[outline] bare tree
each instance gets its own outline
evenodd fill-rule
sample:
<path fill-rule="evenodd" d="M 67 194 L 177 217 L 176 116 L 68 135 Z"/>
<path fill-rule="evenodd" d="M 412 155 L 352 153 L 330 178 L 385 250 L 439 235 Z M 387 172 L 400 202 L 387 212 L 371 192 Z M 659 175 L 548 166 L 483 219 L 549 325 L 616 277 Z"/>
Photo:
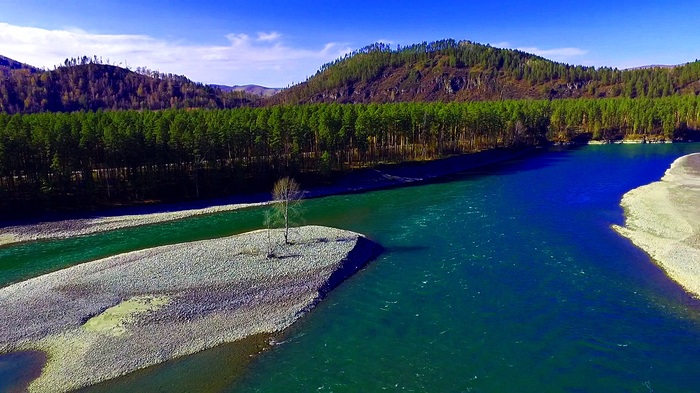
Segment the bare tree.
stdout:
<path fill-rule="evenodd" d="M 277 222 L 281 222 L 284 226 L 284 234 L 285 244 L 289 244 L 289 233 L 290 217 L 298 213 L 298 205 L 300 204 L 303 194 L 298 183 L 294 180 L 288 177 L 284 177 L 276 182 L 273 188 L 272 194 L 273 198 L 273 214 Z"/>

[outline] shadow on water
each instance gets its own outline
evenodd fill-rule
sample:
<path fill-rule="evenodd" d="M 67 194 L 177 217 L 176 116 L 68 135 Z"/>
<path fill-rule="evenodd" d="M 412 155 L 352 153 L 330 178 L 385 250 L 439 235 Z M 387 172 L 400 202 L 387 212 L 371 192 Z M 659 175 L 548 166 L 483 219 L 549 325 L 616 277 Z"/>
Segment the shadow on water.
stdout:
<path fill-rule="evenodd" d="M 573 152 L 581 148 L 581 146 L 555 146 L 547 148 L 537 149 L 529 153 L 507 161 L 499 162 L 469 170 L 460 172 L 452 176 L 447 177 L 443 179 L 437 179 L 441 182 L 446 182 L 463 179 L 466 177 L 477 178 L 485 176 L 498 176 L 509 175 L 522 172 L 534 171 L 557 165 L 568 158 Z"/>
<path fill-rule="evenodd" d="M 403 182 L 398 180 L 382 182 L 376 179 L 376 175 L 364 176 L 360 173 L 353 173 L 338 181 L 336 185 L 309 190 L 307 199 L 337 195 L 359 195 L 379 191 L 434 184 L 440 184 L 469 179 L 477 179 L 484 176 L 495 176 L 512 174 L 525 171 L 532 171 L 555 165 L 565 159 L 568 155 L 583 146 L 557 146 L 553 147 L 532 149 L 495 159 L 490 163 L 480 163 L 476 160 L 470 159 L 469 154 L 424 162 L 411 162 L 394 166 L 381 167 L 382 176 L 393 177 L 406 177 L 419 179 Z M 353 188 L 347 185 L 352 182 L 356 182 L 357 187 Z"/>
<path fill-rule="evenodd" d="M 0 355 L 0 391 L 10 393 L 27 391 L 29 384 L 41 374 L 42 369 L 46 363 L 47 358 L 44 353 L 36 351 L 24 351 L 22 352 L 14 352 Z"/>
<path fill-rule="evenodd" d="M 574 145 L 572 146 L 554 146 L 529 150 L 511 158 L 469 168 L 461 169 L 444 174 L 426 178 L 422 180 L 407 183 L 386 185 L 388 186 L 350 192 L 348 194 L 360 194 L 380 190 L 435 184 L 442 184 L 465 180 L 478 180 L 481 178 L 489 176 L 504 176 L 524 172 L 535 171 L 556 165 L 567 159 L 574 151 L 578 150 L 583 147 Z"/>

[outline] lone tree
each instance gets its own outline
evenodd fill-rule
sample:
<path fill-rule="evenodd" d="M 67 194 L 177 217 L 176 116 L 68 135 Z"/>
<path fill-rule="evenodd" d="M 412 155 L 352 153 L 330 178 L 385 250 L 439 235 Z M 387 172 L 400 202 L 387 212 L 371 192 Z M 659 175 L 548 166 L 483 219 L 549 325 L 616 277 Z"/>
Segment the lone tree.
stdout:
<path fill-rule="evenodd" d="M 276 182 L 273 188 L 272 195 L 273 199 L 272 212 L 276 222 L 281 222 L 284 226 L 284 236 L 285 244 L 289 244 L 289 230 L 290 216 L 298 213 L 298 208 L 304 193 L 301 191 L 298 183 L 294 180 L 288 177 L 284 177 Z"/>

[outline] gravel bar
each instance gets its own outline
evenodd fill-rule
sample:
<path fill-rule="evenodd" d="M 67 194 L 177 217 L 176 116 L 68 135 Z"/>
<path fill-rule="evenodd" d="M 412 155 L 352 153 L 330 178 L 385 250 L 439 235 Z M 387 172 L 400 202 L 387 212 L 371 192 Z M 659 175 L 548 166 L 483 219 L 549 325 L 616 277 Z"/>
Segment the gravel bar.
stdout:
<path fill-rule="evenodd" d="M 127 253 L 67 268 L 0 289 L 0 353 L 30 350 L 44 351 L 49 357 L 41 375 L 28 386 L 30 391 L 69 391 L 123 375 L 139 369 L 257 334 L 278 332 L 288 327 L 316 304 L 326 293 L 375 257 L 381 247 L 357 233 L 327 227 L 307 226 L 290 230 L 290 245 L 284 245 L 282 230 L 261 230 L 224 238 L 171 245 Z M 275 247 L 272 259 L 267 257 L 269 234 Z"/>
<path fill-rule="evenodd" d="M 624 227 L 614 226 L 615 230 L 632 241 L 637 246 L 649 254 L 653 260 L 663 268 L 669 277 L 676 281 L 694 296 L 700 297 L 700 208 L 700 152 L 678 158 L 666 172 L 661 180 L 635 189 L 624 195 L 621 204 L 625 211 L 626 221 Z"/>

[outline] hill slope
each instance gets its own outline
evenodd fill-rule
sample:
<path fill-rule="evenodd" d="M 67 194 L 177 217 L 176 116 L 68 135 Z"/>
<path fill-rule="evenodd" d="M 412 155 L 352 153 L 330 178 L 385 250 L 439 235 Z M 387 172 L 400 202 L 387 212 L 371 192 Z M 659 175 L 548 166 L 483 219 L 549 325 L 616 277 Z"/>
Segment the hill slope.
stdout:
<path fill-rule="evenodd" d="M 32 73 L 40 72 L 43 71 L 37 68 L 17 61 L 4 56 L 0 55 L 0 70 L 4 73 L 9 73 L 9 71 L 23 69 L 28 71 Z"/>
<path fill-rule="evenodd" d="M 105 110 L 187 108 L 226 108 L 255 105 L 262 97 L 242 92 L 225 92 L 220 89 L 194 82 L 183 76 L 155 72 L 139 68 L 137 72 L 111 65 L 101 64 L 86 57 L 79 59 L 66 60 L 65 64 L 51 71 L 44 71 L 7 59 L 7 65 L 0 80 L 0 112 L 15 113 L 54 112 L 70 112 L 82 110 Z"/>
<path fill-rule="evenodd" d="M 305 82 L 285 90 L 271 98 L 268 102 L 289 104 L 327 102 L 351 103 L 427 101 L 461 101 L 515 99 L 529 98 L 540 99 L 590 97 L 656 97 L 689 93 L 700 94 L 700 63 L 696 62 L 672 68 L 649 68 L 621 71 L 616 69 L 575 66 L 555 62 L 522 51 L 496 48 L 467 41 L 444 40 L 430 43 L 423 43 L 396 49 L 383 44 L 374 44 L 324 66 L 312 77 Z"/>
<path fill-rule="evenodd" d="M 257 86 L 207 86 L 177 75 L 159 73 L 139 68 L 134 72 L 86 57 L 68 60 L 61 66 L 51 71 L 41 70 L 0 56 L 0 113 L 66 112 L 85 110 L 103 110 L 187 108 L 226 108 L 267 104 L 426 102 L 456 102 L 516 99 L 540 99 L 622 97 L 661 97 L 682 94 L 700 94 L 700 61 L 673 67 L 654 66 L 623 70 L 568 65 L 516 50 L 501 49 L 466 41 L 443 40 L 393 49 L 385 44 L 373 44 L 326 65 L 307 81 L 281 91 Z"/>

